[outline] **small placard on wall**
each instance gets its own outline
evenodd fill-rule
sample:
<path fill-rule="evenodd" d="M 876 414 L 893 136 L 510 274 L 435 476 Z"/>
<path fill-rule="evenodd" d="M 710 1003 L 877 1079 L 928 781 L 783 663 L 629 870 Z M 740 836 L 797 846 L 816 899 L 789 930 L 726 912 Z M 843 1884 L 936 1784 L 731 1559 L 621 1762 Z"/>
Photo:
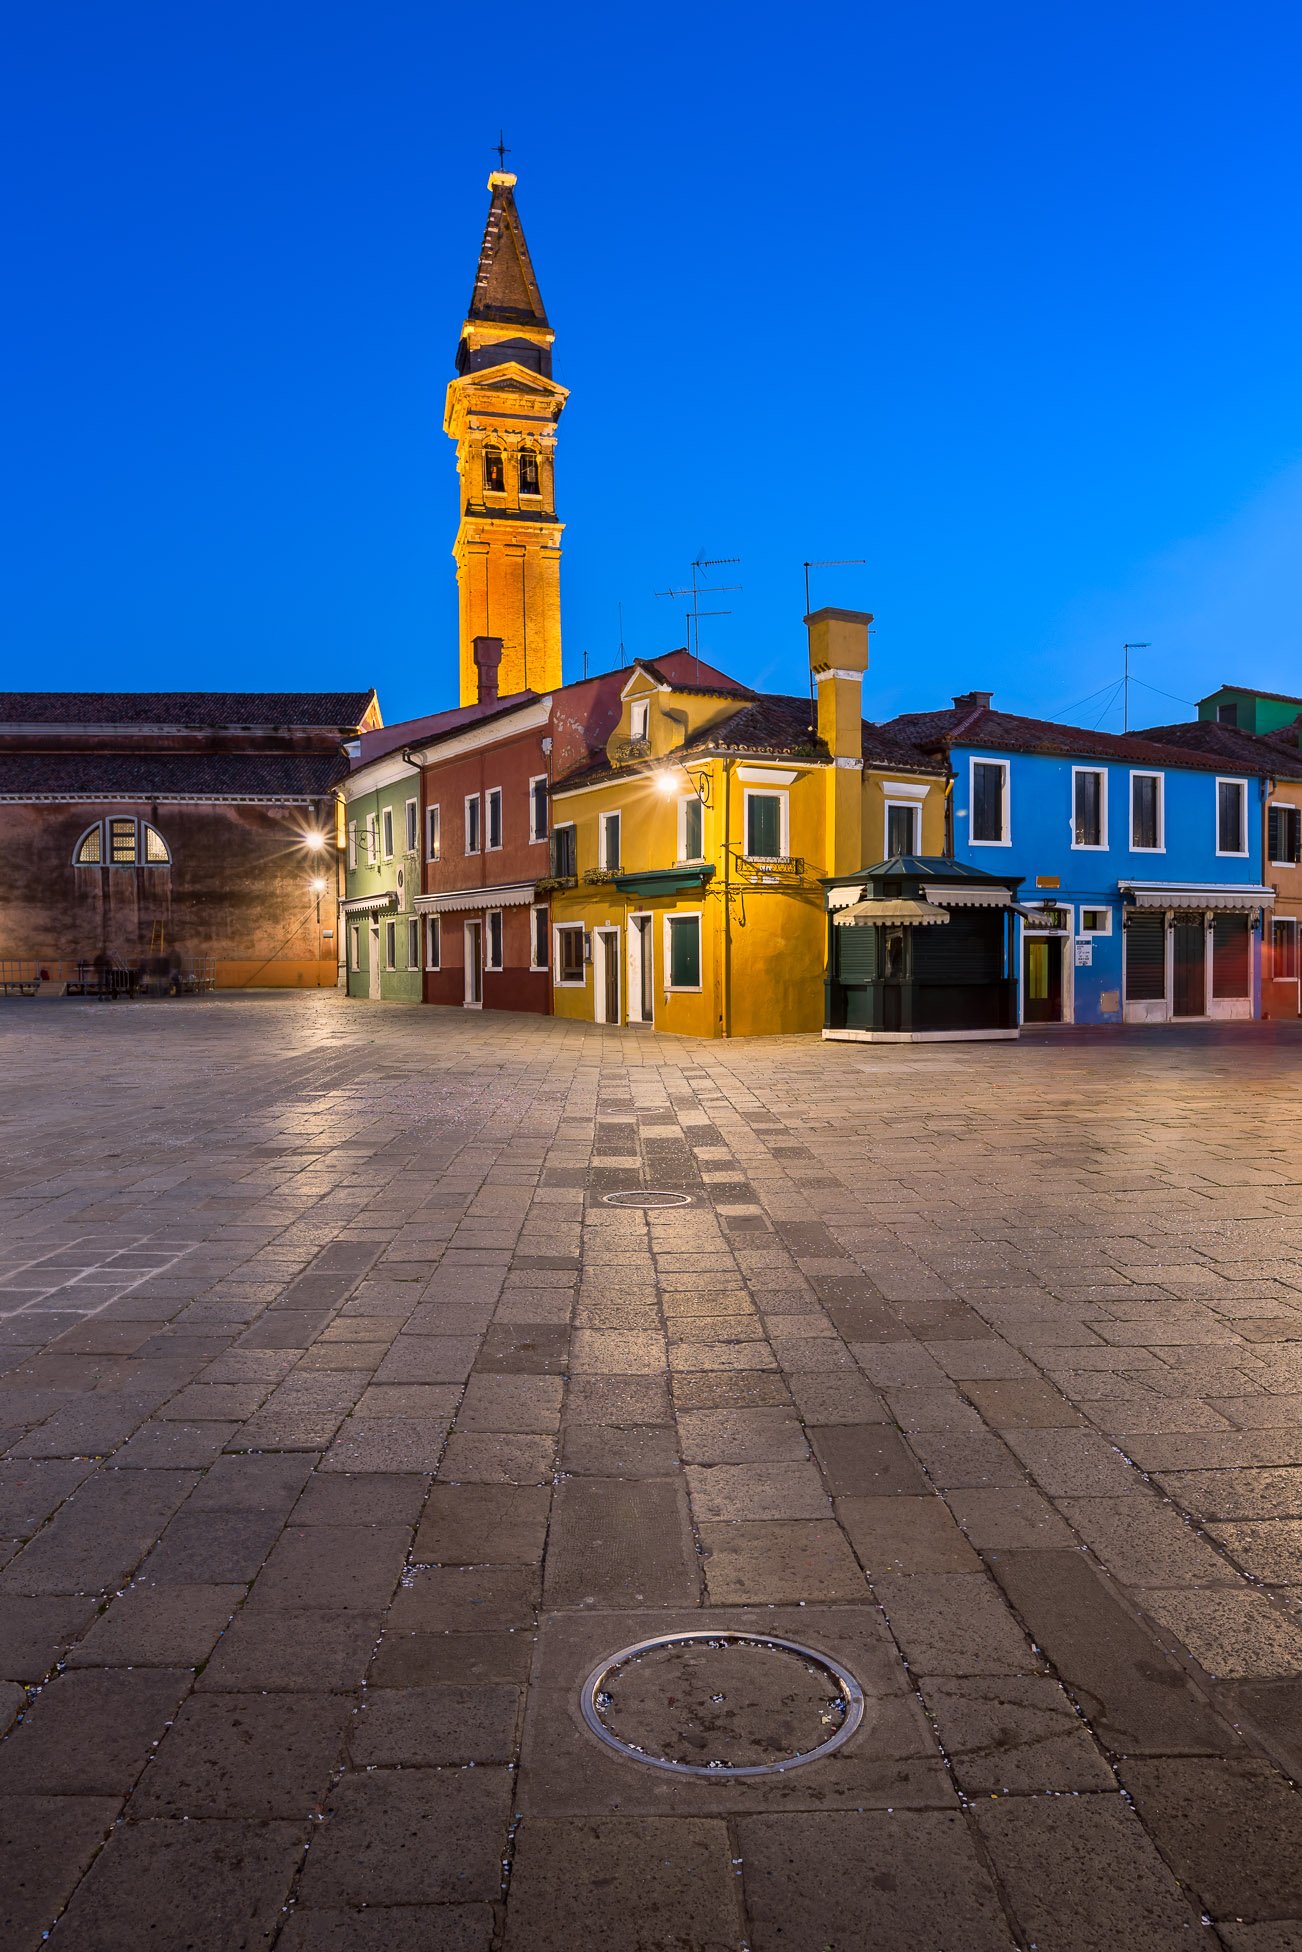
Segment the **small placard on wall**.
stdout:
<path fill-rule="evenodd" d="M 1074 946 L 1074 960 L 1077 967 L 1092 967 L 1093 941 L 1088 939 L 1076 939 Z"/>

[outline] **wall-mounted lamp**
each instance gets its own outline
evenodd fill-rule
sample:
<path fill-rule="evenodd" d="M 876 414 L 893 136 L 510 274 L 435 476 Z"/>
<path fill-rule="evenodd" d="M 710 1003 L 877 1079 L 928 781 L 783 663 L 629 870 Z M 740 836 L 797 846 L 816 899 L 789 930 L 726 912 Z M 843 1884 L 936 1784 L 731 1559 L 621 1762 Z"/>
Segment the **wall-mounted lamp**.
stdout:
<path fill-rule="evenodd" d="M 656 783 L 658 791 L 667 798 L 682 792 L 682 781 L 693 791 L 703 807 L 709 807 L 711 803 L 710 791 L 711 781 L 708 773 L 702 772 L 698 777 L 691 774 L 685 765 L 669 763 L 657 769 Z"/>
<path fill-rule="evenodd" d="M 325 835 L 319 832 L 313 831 L 305 833 L 302 837 L 304 846 L 311 851 L 318 852 L 324 849 L 326 845 Z"/>

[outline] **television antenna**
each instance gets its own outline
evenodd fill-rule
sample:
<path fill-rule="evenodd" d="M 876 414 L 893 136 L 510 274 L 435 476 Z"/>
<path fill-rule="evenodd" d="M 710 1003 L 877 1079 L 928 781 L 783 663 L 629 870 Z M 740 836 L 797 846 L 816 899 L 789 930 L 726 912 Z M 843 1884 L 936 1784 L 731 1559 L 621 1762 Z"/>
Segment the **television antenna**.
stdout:
<path fill-rule="evenodd" d="M 810 571 L 814 568 L 849 566 L 866 566 L 866 559 L 820 559 L 806 560 L 803 564 L 805 605 L 804 614 L 807 618 L 811 610 L 810 587 Z M 817 726 L 817 705 L 815 681 L 811 664 L 810 680 L 811 731 Z"/>
<path fill-rule="evenodd" d="M 700 647 L 699 623 L 701 618 L 719 617 L 733 614 L 730 610 L 699 611 L 700 596 L 736 592 L 742 590 L 743 585 L 713 586 L 702 583 L 700 579 L 702 573 L 712 568 L 740 564 L 741 558 L 705 558 L 702 554 L 690 564 L 691 580 L 689 587 L 673 588 L 653 593 L 659 598 L 664 597 L 681 600 L 690 597 L 690 608 L 687 613 L 688 651 L 695 656 L 698 668 L 697 676 L 699 681 Z"/>

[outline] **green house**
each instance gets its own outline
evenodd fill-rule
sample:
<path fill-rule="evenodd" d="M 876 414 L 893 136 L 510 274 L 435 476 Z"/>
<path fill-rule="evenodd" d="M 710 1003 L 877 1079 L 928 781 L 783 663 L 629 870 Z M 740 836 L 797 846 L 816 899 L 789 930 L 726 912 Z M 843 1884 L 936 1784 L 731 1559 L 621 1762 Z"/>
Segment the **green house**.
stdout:
<path fill-rule="evenodd" d="M 1197 703 L 1199 720 L 1223 723 L 1258 736 L 1268 734 L 1292 725 L 1302 713 L 1302 698 L 1225 685 Z"/>
<path fill-rule="evenodd" d="M 413 904 L 421 889 L 420 772 L 396 751 L 355 767 L 342 788 L 345 801 L 345 892 L 340 912 L 347 995 L 363 999 L 417 1003 L 422 1000 L 423 924 Z"/>

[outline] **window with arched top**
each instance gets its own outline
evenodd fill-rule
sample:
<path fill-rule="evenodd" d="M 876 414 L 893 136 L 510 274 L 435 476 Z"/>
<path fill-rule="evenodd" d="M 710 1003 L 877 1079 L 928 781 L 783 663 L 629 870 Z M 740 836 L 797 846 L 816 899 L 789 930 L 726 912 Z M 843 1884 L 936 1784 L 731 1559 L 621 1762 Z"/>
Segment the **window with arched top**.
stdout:
<path fill-rule="evenodd" d="M 93 866 L 134 867 L 170 865 L 170 850 L 161 833 L 151 823 L 133 816 L 109 816 L 84 831 L 74 849 L 73 864 L 77 866 Z"/>
<path fill-rule="evenodd" d="M 540 482 L 538 456 L 535 451 L 527 448 L 520 450 L 518 460 L 520 494 L 536 496 L 540 494 Z"/>
<path fill-rule="evenodd" d="M 499 446 L 486 446 L 483 451 L 484 485 L 486 492 L 504 492 L 505 483 L 503 453 Z"/>

